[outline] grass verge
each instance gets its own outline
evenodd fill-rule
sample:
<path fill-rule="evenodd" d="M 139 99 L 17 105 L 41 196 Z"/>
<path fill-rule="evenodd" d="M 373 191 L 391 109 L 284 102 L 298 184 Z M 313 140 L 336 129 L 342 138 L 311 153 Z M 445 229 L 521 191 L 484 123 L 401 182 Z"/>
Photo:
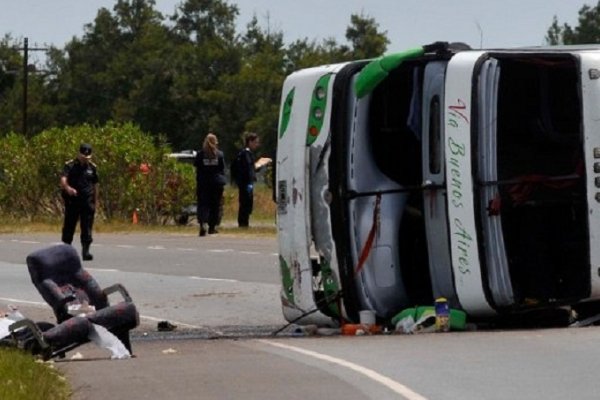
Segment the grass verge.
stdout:
<path fill-rule="evenodd" d="M 250 219 L 251 230 L 241 230 L 237 228 L 237 221 L 238 199 L 237 188 L 227 185 L 224 195 L 223 221 L 218 230 L 222 233 L 245 235 L 246 234 L 257 235 L 274 235 L 276 231 L 275 222 L 276 205 L 272 200 L 272 190 L 264 185 L 257 185 L 254 197 L 254 209 Z M 191 218 L 189 223 L 185 225 L 177 225 L 172 219 L 163 224 L 152 225 L 141 223 L 133 225 L 131 220 L 119 220 L 115 219 L 108 221 L 97 216 L 94 226 L 94 233 L 155 233 L 160 232 L 197 234 L 198 226 L 194 217 Z M 23 218 L 16 218 L 9 215 L 1 215 L 0 220 L 0 233 L 23 233 L 56 232 L 59 240 L 63 215 L 49 216 L 27 220 Z"/>
<path fill-rule="evenodd" d="M 52 363 L 42 362 L 35 359 L 32 356 L 17 350 L 8 348 L 0 348 L 0 399 L 21 400 L 65 400 L 71 398 L 72 391 L 67 381 L 61 373 L 55 369 Z"/>

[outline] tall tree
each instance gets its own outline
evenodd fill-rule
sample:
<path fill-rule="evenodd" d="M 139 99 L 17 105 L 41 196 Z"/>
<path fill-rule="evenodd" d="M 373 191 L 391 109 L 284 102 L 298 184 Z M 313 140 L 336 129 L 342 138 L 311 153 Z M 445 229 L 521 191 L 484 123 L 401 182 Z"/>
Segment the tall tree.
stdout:
<path fill-rule="evenodd" d="M 349 47 L 343 45 L 339 45 L 334 38 L 323 39 L 319 44 L 314 40 L 309 41 L 307 38 L 301 40 L 297 40 L 289 44 L 285 52 L 285 65 L 286 75 L 298 69 L 327 64 L 337 63 L 350 60 L 352 57 Z"/>
<path fill-rule="evenodd" d="M 386 50 L 389 43 L 387 36 L 387 32 L 381 32 L 378 30 L 379 26 L 374 18 L 361 14 L 351 14 L 351 22 L 346 31 L 346 39 L 352 44 L 352 57 L 355 59 L 360 59 L 373 58 L 382 55 Z"/>
<path fill-rule="evenodd" d="M 254 131 L 260 134 L 263 142 L 262 151 L 266 153 L 273 153 L 275 146 L 280 92 L 285 73 L 284 68 L 284 50 L 283 33 L 279 31 L 274 32 L 260 26 L 255 16 L 248 25 L 245 33 L 240 40 L 243 62 L 236 73 L 227 75 L 221 77 L 218 89 L 211 93 L 211 100 L 218 108 L 218 112 L 211 121 L 213 125 L 220 127 L 224 136 L 227 140 L 226 150 L 230 159 L 234 156 L 236 148 L 241 145 L 241 136 L 244 131 Z"/>
<path fill-rule="evenodd" d="M 65 46 L 65 54 L 52 54 L 53 60 L 61 72 L 56 84 L 60 93 L 60 101 L 69 106 L 61 122 L 66 125 L 79 124 L 84 122 L 103 123 L 111 119 L 113 102 L 126 90 L 119 83 L 127 80 L 127 76 L 114 76 L 108 73 L 111 63 L 125 47 L 119 26 L 119 21 L 106 8 L 101 8 L 98 12 L 94 22 L 86 25 L 84 35 L 81 39 L 75 38 Z"/>
<path fill-rule="evenodd" d="M 63 124 L 70 125 L 85 123 L 105 123 L 109 121 L 125 122 L 134 121 L 145 131 L 170 135 L 179 131 L 180 125 L 169 95 L 173 73 L 170 62 L 173 51 L 171 33 L 163 23 L 164 17 L 154 9 L 155 0 L 117 0 L 112 12 L 104 8 L 99 10 L 93 23 L 86 25 L 84 36 L 80 39 L 75 38 L 66 46 L 65 54 L 56 53 L 51 56 L 54 64 L 59 72 L 59 78 L 52 85 L 56 88 L 58 101 L 69 106 L 64 112 Z"/>
<path fill-rule="evenodd" d="M 554 16 L 552 24 L 547 32 L 546 39 L 547 43 L 551 45 L 556 45 L 563 44 L 567 45 L 572 44 L 586 44 L 600 43 L 600 0 L 595 7 L 585 5 L 579 10 L 578 26 L 572 28 L 568 23 L 559 24 L 557 17 Z"/>
<path fill-rule="evenodd" d="M 168 29 L 162 24 L 163 16 L 154 9 L 154 1 L 135 0 L 131 2 L 119 1 L 115 7 L 115 13 L 121 33 L 122 50 L 117 53 L 109 66 L 108 75 L 121 78 L 115 81 L 121 91 L 115 91 L 118 97 L 114 100 L 111 111 L 111 119 L 120 122 L 135 121 L 145 132 L 172 134 L 181 128 L 178 124 L 179 119 L 169 94 L 174 72 L 170 63 L 174 50 Z"/>
<path fill-rule="evenodd" d="M 220 86 L 223 79 L 238 73 L 241 62 L 241 54 L 235 31 L 235 21 L 238 14 L 237 7 L 220 0 L 186 0 L 179 7 L 172 19 L 175 24 L 174 30 L 178 41 L 174 62 L 177 74 L 174 78 L 172 90 L 176 105 L 181 111 L 181 119 L 184 124 L 176 140 L 181 146 L 197 148 L 208 131 L 214 131 L 221 139 L 222 144 L 227 143 L 223 139 L 224 129 L 219 123 L 221 119 L 228 120 L 231 116 L 216 117 L 220 112 L 219 101 L 225 94 L 221 92 Z"/>

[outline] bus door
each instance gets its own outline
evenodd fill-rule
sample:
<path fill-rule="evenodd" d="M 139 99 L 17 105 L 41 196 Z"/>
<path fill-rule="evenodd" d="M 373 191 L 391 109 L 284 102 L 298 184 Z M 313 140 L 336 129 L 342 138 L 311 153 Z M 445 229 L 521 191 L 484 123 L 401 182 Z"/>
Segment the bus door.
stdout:
<path fill-rule="evenodd" d="M 497 184 L 498 178 L 497 114 L 498 102 L 498 85 L 500 74 L 500 65 L 496 59 L 490 58 L 482 63 L 478 79 L 477 101 L 478 109 L 478 142 L 477 149 L 478 177 L 480 185 L 478 192 L 480 203 L 478 208 L 481 218 L 483 248 L 489 288 L 495 305 L 499 307 L 507 307 L 512 305 L 515 301 L 506 253 L 500 212 L 495 212 L 495 202 L 499 202 L 500 196 Z"/>

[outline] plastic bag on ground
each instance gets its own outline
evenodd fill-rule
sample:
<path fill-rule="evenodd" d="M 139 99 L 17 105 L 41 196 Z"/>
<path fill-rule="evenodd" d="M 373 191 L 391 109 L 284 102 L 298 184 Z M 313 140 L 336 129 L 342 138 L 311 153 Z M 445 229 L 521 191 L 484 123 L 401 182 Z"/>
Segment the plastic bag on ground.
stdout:
<path fill-rule="evenodd" d="M 89 333 L 89 339 L 98 346 L 111 351 L 111 359 L 127 359 L 132 356 L 122 342 L 113 334 L 104 327 L 96 324 L 91 324 L 92 328 Z"/>

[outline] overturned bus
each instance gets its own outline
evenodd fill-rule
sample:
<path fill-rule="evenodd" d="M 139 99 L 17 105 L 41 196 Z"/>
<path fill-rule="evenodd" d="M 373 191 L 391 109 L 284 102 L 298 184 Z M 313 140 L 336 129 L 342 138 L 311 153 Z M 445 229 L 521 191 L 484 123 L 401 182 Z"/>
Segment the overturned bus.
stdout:
<path fill-rule="evenodd" d="M 436 43 L 373 60 L 349 62 L 300 70 L 287 77 L 283 86 L 278 135 L 276 179 L 277 216 L 283 310 L 286 320 L 330 325 L 342 318 L 356 321 L 359 310 L 372 309 L 380 320 L 388 320 L 406 307 L 431 304 L 441 296 L 473 318 L 492 318 L 526 311 L 584 304 L 594 306 L 600 295 L 600 46 L 556 47 L 474 50 L 462 45 Z"/>

